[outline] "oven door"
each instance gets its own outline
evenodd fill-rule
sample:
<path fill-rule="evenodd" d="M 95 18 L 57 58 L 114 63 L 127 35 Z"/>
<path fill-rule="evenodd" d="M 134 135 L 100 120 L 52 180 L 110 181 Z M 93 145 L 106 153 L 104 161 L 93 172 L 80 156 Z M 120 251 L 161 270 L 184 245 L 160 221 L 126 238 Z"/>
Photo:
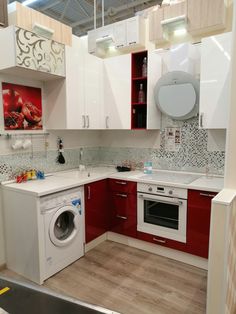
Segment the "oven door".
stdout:
<path fill-rule="evenodd" d="M 142 193 L 138 193 L 138 225 L 137 229 L 139 231 L 173 240 L 181 242 L 186 243 L 186 231 L 187 209 L 187 200 L 180 199 L 169 197 L 159 196 Z"/>

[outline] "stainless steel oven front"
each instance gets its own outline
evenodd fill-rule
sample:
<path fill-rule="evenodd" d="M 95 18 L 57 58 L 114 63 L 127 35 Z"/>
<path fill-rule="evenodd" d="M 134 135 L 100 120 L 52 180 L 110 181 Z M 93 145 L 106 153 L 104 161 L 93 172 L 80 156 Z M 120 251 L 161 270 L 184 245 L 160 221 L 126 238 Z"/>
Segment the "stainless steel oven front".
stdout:
<path fill-rule="evenodd" d="M 144 232 L 150 234 L 181 242 L 186 243 L 187 206 L 187 190 L 180 188 L 162 186 L 151 184 L 138 183 L 138 231 Z"/>

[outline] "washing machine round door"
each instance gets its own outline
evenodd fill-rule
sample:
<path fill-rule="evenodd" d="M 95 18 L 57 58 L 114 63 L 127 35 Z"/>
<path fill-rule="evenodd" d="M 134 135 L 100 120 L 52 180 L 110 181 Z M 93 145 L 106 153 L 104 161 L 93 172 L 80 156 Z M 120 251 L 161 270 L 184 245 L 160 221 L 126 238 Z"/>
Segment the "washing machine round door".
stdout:
<path fill-rule="evenodd" d="M 49 234 L 51 242 L 55 245 L 61 247 L 69 245 L 74 239 L 79 231 L 79 214 L 75 209 L 73 206 L 67 206 L 69 205 L 61 207 L 61 208 L 54 214 L 50 223 L 49 230 Z"/>

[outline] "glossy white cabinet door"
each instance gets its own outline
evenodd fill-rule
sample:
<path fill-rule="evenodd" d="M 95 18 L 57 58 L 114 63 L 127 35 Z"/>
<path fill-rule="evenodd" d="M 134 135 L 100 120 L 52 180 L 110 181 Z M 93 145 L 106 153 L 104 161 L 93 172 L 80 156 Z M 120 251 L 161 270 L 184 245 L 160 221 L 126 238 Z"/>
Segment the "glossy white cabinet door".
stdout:
<path fill-rule="evenodd" d="M 85 79 L 84 78 L 85 86 L 84 90 L 85 94 L 85 124 L 87 129 L 101 129 L 101 118 L 102 96 L 102 86 L 103 72 L 102 74 L 103 68 L 103 59 L 90 55 L 88 52 L 85 56 L 85 69 L 84 73 Z"/>
<path fill-rule="evenodd" d="M 231 32 L 209 37 L 202 40 L 201 55 L 201 70 L 200 93 L 200 107 L 199 111 L 200 121 L 199 120 L 200 127 L 208 129 L 222 129 L 227 128 L 228 122 L 230 87 L 230 77 L 231 73 L 230 69 L 231 51 Z"/>
<path fill-rule="evenodd" d="M 108 129 L 131 129 L 131 54 L 126 55 L 118 56 L 106 59 L 104 59 L 104 115 L 103 126 Z"/>
<path fill-rule="evenodd" d="M 121 21 L 121 22 L 114 23 L 113 29 L 114 33 L 115 46 L 117 49 L 125 47 L 127 45 L 126 34 L 126 23 L 125 21 Z"/>
<path fill-rule="evenodd" d="M 140 17 L 140 16 L 136 16 L 132 18 L 126 20 L 126 30 L 127 42 L 127 46 L 131 46 L 135 45 L 141 46 L 145 46 L 145 37 L 144 39 L 145 33 L 145 26 L 143 18 Z"/>
<path fill-rule="evenodd" d="M 72 47 L 66 46 L 66 69 L 67 73 L 66 80 L 66 96 L 67 118 L 67 129 L 83 129 L 85 126 L 85 120 L 84 116 L 85 112 L 85 106 L 84 83 L 84 77 L 85 55 L 85 49 L 87 49 L 87 45 L 88 44 L 84 45 L 84 38 L 80 38 L 72 35 Z"/>
<path fill-rule="evenodd" d="M 162 59 L 161 55 L 154 51 L 149 51 L 148 54 L 148 73 L 147 94 L 147 129 L 160 129 L 161 121 L 161 114 L 155 103 L 154 94 L 154 88 L 157 82 L 162 75 Z"/>

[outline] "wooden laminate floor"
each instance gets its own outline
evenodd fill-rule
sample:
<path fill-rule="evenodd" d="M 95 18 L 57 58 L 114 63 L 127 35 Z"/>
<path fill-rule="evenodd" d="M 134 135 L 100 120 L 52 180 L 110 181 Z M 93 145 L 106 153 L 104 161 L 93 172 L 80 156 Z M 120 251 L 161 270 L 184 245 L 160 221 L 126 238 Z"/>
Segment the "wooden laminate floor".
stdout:
<path fill-rule="evenodd" d="M 108 241 L 101 244 L 89 252 L 82 258 L 46 281 L 44 286 L 87 302 L 95 304 L 126 314 L 199 314 L 205 313 L 206 301 L 206 294 L 207 272 L 203 270 L 175 261 L 120 244 Z"/>

